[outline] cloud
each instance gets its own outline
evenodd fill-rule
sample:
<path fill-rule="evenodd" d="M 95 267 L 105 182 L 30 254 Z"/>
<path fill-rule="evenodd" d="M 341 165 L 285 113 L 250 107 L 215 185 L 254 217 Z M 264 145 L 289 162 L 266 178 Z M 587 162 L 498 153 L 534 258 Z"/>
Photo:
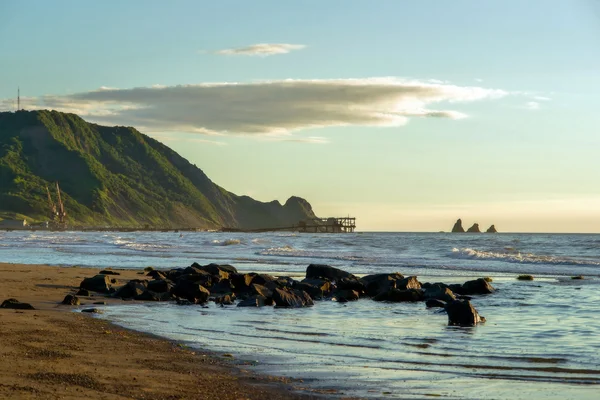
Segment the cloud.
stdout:
<path fill-rule="evenodd" d="M 525 104 L 525 108 L 529 110 L 539 110 L 540 108 L 540 103 L 538 102 L 530 101 Z"/>
<path fill-rule="evenodd" d="M 159 141 L 164 142 L 182 142 L 210 144 L 212 145 L 223 146 L 227 145 L 227 143 L 219 141 L 216 141 L 208 139 L 196 138 L 179 138 L 167 135 L 162 135 L 150 134 L 151 137 Z"/>
<path fill-rule="evenodd" d="M 225 55 L 235 55 L 258 56 L 266 56 L 289 53 L 295 50 L 300 50 L 306 47 L 306 45 L 278 43 L 261 43 L 245 47 L 226 49 L 220 50 L 215 53 Z"/>
<path fill-rule="evenodd" d="M 534 100 L 541 101 L 551 101 L 551 98 L 543 96 L 534 96 L 532 97 Z"/>
<path fill-rule="evenodd" d="M 301 80 L 280 80 L 245 83 L 208 83 L 173 86 L 161 86 L 124 89 L 107 89 L 57 96 L 45 96 L 27 99 L 27 108 L 47 108 L 76 113 L 90 121 L 105 124 L 131 125 L 147 132 L 165 132 L 170 131 L 222 135 L 256 135 L 285 136 L 291 132 L 313 128 L 348 126 L 395 127 L 404 125 L 412 118 L 442 118 L 455 120 L 467 117 L 465 113 L 452 109 L 455 104 L 495 99 L 508 95 L 506 91 L 480 87 L 460 86 L 394 78 L 369 78 L 363 79 Z M 11 99 L 0 101 L 0 109 L 11 109 Z"/>

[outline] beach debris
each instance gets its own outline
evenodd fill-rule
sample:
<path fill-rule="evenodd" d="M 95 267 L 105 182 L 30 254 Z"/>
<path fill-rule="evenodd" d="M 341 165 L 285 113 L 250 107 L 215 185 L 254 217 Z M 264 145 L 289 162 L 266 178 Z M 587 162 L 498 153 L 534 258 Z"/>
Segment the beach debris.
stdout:
<path fill-rule="evenodd" d="M 108 275 L 121 275 L 119 274 L 121 273 L 110 270 L 106 269 L 108 270 L 103 270 L 99 272 L 99 274 Z"/>
<path fill-rule="evenodd" d="M 27 310 L 35 310 L 35 309 L 31 304 L 27 303 L 23 303 L 13 298 L 9 298 L 9 299 L 3 301 L 1 305 L 0 304 L 0 308 L 12 309 Z"/>
<path fill-rule="evenodd" d="M 68 294 L 68 296 L 67 294 L 61 303 L 61 304 L 66 305 L 72 305 L 72 306 L 76 305 L 80 305 L 80 301 L 79 298 L 74 295 Z"/>
<path fill-rule="evenodd" d="M 522 274 L 517 277 L 517 280 L 528 281 L 533 281 L 534 279 L 535 278 L 531 275 L 527 274 Z"/>
<path fill-rule="evenodd" d="M 474 223 L 468 230 L 467 228 L 467 233 L 481 233 L 478 223 Z"/>
<path fill-rule="evenodd" d="M 90 291 L 105 293 L 113 292 L 112 286 L 110 277 L 107 275 L 99 274 L 89 278 L 84 278 L 80 284 L 80 288 L 86 289 Z"/>
<path fill-rule="evenodd" d="M 465 231 L 463 227 L 462 226 L 462 220 L 460 219 L 458 219 L 454 225 L 451 232 L 456 233 L 464 233 Z"/>
<path fill-rule="evenodd" d="M 479 315 L 477 311 L 473 306 L 469 300 L 454 300 L 446 305 L 445 309 L 448 315 L 448 325 L 467 326 L 474 326 L 481 322 L 485 322 L 485 318 Z"/>
<path fill-rule="evenodd" d="M 497 233 L 497 231 L 495 227 L 495 225 L 491 225 L 486 231 L 486 233 Z"/>

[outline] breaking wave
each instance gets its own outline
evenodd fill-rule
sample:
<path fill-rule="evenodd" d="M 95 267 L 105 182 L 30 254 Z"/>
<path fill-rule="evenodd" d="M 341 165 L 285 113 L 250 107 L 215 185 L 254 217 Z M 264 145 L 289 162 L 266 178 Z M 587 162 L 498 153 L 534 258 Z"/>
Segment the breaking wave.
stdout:
<path fill-rule="evenodd" d="M 238 245 L 242 244 L 242 241 L 238 239 L 234 239 L 218 240 L 216 239 L 211 242 L 214 245 L 221 246 L 225 246 Z"/>
<path fill-rule="evenodd" d="M 483 251 L 470 248 L 453 248 L 450 257 L 460 259 L 486 260 L 493 261 L 498 261 L 523 264 L 539 264 L 562 265 L 598 266 L 600 266 L 600 262 L 596 261 L 566 257 L 549 256 L 518 252 L 511 248 L 505 248 L 506 252 Z"/>

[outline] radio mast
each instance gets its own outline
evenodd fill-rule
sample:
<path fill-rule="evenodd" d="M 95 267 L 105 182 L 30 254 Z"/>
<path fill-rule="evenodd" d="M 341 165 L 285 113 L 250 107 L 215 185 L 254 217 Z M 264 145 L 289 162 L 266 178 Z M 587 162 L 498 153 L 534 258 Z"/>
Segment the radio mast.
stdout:
<path fill-rule="evenodd" d="M 20 109 L 20 87 L 18 87 L 18 91 L 17 106 L 17 111 L 21 110 Z"/>

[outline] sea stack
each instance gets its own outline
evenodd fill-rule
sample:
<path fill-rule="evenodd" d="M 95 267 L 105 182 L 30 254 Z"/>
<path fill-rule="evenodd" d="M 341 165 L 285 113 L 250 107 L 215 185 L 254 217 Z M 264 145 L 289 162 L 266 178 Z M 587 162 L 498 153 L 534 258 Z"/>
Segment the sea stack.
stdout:
<path fill-rule="evenodd" d="M 476 223 L 475 223 L 466 231 L 469 233 L 479 233 L 481 232 L 478 224 Z"/>
<path fill-rule="evenodd" d="M 463 227 L 462 226 L 462 220 L 460 219 L 458 219 L 454 225 L 451 232 L 456 233 L 464 233 L 465 231 Z"/>
<path fill-rule="evenodd" d="M 491 225 L 487 230 L 486 233 L 497 233 L 497 231 L 495 227 L 495 225 Z"/>

